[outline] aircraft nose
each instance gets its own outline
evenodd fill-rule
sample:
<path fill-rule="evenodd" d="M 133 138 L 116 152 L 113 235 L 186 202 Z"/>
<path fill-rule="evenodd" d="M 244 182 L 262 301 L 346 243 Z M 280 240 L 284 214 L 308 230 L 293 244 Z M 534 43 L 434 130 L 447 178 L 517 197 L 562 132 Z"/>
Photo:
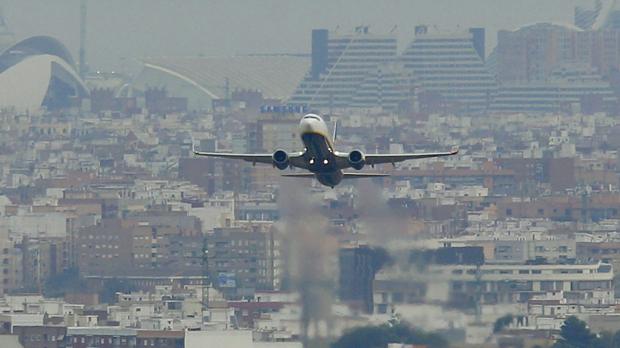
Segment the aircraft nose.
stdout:
<path fill-rule="evenodd" d="M 308 133 L 313 131 L 314 127 L 314 120 L 310 119 L 302 119 L 300 123 L 300 127 L 301 133 Z"/>

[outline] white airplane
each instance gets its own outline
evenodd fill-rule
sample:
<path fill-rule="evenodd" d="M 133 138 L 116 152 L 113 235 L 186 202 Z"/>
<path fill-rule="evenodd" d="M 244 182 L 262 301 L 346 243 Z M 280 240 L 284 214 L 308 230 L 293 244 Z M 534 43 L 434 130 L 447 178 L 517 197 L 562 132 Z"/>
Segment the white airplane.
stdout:
<path fill-rule="evenodd" d="M 334 147 L 337 131 L 337 126 L 335 126 L 333 136 L 329 136 L 328 127 L 320 116 L 313 114 L 307 114 L 301 119 L 299 127 L 302 141 L 305 147 L 304 151 L 292 153 L 279 149 L 273 153 L 259 154 L 241 154 L 193 151 L 196 156 L 203 156 L 245 160 L 249 162 L 271 164 L 280 170 L 295 167 L 307 170 L 310 173 L 294 173 L 282 174 L 286 177 L 316 178 L 322 184 L 333 188 L 344 179 L 379 177 L 389 176 L 388 174 L 343 172 L 343 169 L 352 168 L 360 171 L 366 164 L 373 167 L 377 164 L 402 162 L 406 160 L 448 156 L 458 154 L 458 147 L 449 152 L 392 154 L 365 154 L 359 150 L 354 150 L 349 153 L 337 152 Z"/>

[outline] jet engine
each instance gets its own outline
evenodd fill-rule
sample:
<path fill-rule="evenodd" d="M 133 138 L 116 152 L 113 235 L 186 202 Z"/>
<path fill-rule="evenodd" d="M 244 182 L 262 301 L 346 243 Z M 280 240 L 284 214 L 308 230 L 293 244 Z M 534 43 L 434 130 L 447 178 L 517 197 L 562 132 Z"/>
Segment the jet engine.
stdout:
<path fill-rule="evenodd" d="M 365 157 L 363 153 L 358 150 L 354 150 L 349 153 L 348 158 L 349 163 L 351 167 L 357 170 L 361 170 L 364 167 L 365 163 Z"/>
<path fill-rule="evenodd" d="M 282 170 L 286 169 L 289 165 L 289 157 L 287 153 L 283 150 L 278 150 L 276 151 L 275 151 L 272 157 L 274 166 L 279 169 Z"/>

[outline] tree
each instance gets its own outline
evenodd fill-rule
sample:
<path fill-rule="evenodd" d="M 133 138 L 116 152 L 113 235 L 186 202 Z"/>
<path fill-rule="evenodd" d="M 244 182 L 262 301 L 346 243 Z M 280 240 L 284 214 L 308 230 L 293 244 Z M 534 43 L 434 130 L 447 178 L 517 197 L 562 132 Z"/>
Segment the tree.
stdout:
<path fill-rule="evenodd" d="M 615 332 L 605 331 L 601 333 L 600 333 L 598 341 L 599 341 L 597 348 L 620 348 L 620 330 Z"/>
<path fill-rule="evenodd" d="M 553 348 L 593 348 L 601 346 L 601 340 L 594 334 L 590 331 L 585 322 L 580 320 L 575 315 L 567 318 L 561 328 L 560 334 L 561 338 L 554 344 Z"/>
<path fill-rule="evenodd" d="M 598 346 L 601 348 L 615 348 L 614 341 L 614 332 L 605 331 L 600 333 L 598 338 L 599 344 Z"/>
<path fill-rule="evenodd" d="M 618 331 L 616 331 L 613 337 L 612 346 L 610 347 L 615 348 L 620 348 L 620 330 Z"/>
<path fill-rule="evenodd" d="M 508 314 L 506 315 L 501 317 L 496 320 L 494 324 L 493 333 L 498 333 L 502 331 L 503 329 L 511 324 L 513 320 L 513 318 L 512 314 Z"/>
<path fill-rule="evenodd" d="M 81 278 L 77 269 L 68 269 L 46 280 L 43 291 L 45 296 L 50 297 L 63 297 L 67 293 L 79 291 L 85 291 L 87 288 L 85 281 Z"/>
<path fill-rule="evenodd" d="M 121 279 L 113 278 L 105 281 L 99 295 L 102 303 L 114 303 L 116 296 L 117 292 L 125 293 L 129 293 L 135 290 L 137 288 L 127 281 Z"/>
<path fill-rule="evenodd" d="M 387 324 L 376 326 L 368 326 L 354 329 L 346 333 L 332 345 L 332 348 L 382 348 L 386 347 L 388 343 L 398 343 L 426 345 L 431 348 L 445 348 L 449 346 L 448 342 L 444 338 L 439 335 L 414 329 L 405 323 L 398 323 L 393 325 Z"/>

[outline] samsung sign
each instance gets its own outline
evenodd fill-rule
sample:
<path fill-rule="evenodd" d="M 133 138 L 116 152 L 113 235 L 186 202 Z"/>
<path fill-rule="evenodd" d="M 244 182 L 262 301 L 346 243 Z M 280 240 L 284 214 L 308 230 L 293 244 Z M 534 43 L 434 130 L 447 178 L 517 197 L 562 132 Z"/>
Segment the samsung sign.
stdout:
<path fill-rule="evenodd" d="M 260 109 L 260 113 L 306 113 L 309 111 L 309 107 L 306 105 L 263 105 Z"/>
<path fill-rule="evenodd" d="M 219 288 L 232 288 L 236 287 L 236 277 L 235 273 L 230 273 L 220 272 L 218 275 L 217 279 L 217 283 Z"/>

